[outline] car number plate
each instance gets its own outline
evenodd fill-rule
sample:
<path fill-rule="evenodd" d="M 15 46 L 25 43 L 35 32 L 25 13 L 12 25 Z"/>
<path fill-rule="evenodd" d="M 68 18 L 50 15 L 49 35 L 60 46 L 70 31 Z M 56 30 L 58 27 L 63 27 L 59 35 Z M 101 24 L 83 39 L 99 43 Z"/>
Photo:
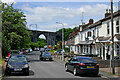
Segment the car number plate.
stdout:
<path fill-rule="evenodd" d="M 14 71 L 21 71 L 23 69 L 14 69 Z"/>
<path fill-rule="evenodd" d="M 94 66 L 87 66 L 87 68 L 94 68 Z"/>

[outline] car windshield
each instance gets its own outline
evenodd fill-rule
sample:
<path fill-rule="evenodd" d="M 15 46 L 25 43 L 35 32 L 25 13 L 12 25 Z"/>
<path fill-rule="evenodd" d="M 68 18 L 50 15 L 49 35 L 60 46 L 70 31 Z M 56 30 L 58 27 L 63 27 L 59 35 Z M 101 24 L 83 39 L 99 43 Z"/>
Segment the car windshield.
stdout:
<path fill-rule="evenodd" d="M 19 51 L 11 51 L 13 50 L 9 51 L 13 54 L 19 54 L 21 52 Z"/>
<path fill-rule="evenodd" d="M 14 55 L 10 57 L 9 62 L 16 62 L 14 63 L 18 62 L 23 63 L 23 62 L 27 62 L 26 57 L 25 56 L 21 56 L 17 55 L 18 56 Z"/>
<path fill-rule="evenodd" d="M 43 55 L 50 55 L 50 53 L 48 52 L 43 52 Z"/>
<path fill-rule="evenodd" d="M 91 63 L 96 62 L 92 59 L 88 58 L 78 58 L 79 62 L 84 63 Z"/>

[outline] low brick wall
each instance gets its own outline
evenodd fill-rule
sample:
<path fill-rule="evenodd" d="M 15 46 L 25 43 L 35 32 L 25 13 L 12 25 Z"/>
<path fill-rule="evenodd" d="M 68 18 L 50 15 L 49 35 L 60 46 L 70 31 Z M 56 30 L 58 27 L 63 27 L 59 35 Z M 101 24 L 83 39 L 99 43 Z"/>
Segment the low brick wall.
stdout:
<path fill-rule="evenodd" d="M 96 63 L 97 61 L 100 66 L 100 68 L 109 68 L 110 66 L 110 60 L 102 60 L 101 58 L 97 57 L 91 57 L 96 61 Z M 115 60 L 115 67 L 120 67 L 120 60 Z M 62 60 L 62 55 L 54 55 L 54 57 L 58 58 L 58 59 Z M 71 57 L 65 57 L 65 61 L 68 61 L 70 58 Z M 111 60 L 111 62 L 112 62 L 112 61 Z"/>
<path fill-rule="evenodd" d="M 99 64 L 101 68 L 109 68 L 110 66 L 110 60 L 96 60 Z M 120 67 L 120 60 L 115 60 L 115 67 Z M 112 61 L 111 62 L 112 64 Z"/>

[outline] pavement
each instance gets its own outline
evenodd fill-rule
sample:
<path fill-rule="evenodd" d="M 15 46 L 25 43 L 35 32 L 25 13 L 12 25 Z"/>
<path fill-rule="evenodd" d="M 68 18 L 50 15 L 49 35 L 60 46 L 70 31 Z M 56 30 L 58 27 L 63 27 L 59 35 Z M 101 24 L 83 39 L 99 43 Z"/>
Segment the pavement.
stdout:
<path fill-rule="evenodd" d="M 52 80 L 56 79 L 54 80 L 58 79 L 65 80 L 67 79 L 68 80 L 79 80 L 77 79 L 84 80 L 107 80 L 106 78 L 102 78 L 102 76 L 75 76 L 70 72 L 66 72 L 64 66 L 65 62 L 62 61 L 56 58 L 54 58 L 54 61 L 40 61 L 39 58 L 40 52 L 36 51 L 33 51 L 33 52 L 25 56 L 27 56 L 27 57 L 30 61 L 29 66 L 30 64 L 29 76 L 19 75 L 14 75 L 6 76 L 1 80 L 28 80 L 26 79 L 31 80 L 43 80 L 41 79 L 46 80 L 44 79 L 48 80 L 52 79 Z"/>

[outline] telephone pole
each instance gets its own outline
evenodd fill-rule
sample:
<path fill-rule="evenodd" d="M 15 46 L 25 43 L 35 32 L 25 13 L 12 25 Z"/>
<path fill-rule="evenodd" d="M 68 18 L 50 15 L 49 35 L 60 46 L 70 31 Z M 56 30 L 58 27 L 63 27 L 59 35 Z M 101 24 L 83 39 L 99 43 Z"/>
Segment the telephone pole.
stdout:
<path fill-rule="evenodd" d="M 111 45 L 112 49 L 112 73 L 115 74 L 115 67 L 114 54 L 114 34 L 113 21 L 113 0 L 111 0 L 111 29 L 112 41 L 112 47 Z"/>

